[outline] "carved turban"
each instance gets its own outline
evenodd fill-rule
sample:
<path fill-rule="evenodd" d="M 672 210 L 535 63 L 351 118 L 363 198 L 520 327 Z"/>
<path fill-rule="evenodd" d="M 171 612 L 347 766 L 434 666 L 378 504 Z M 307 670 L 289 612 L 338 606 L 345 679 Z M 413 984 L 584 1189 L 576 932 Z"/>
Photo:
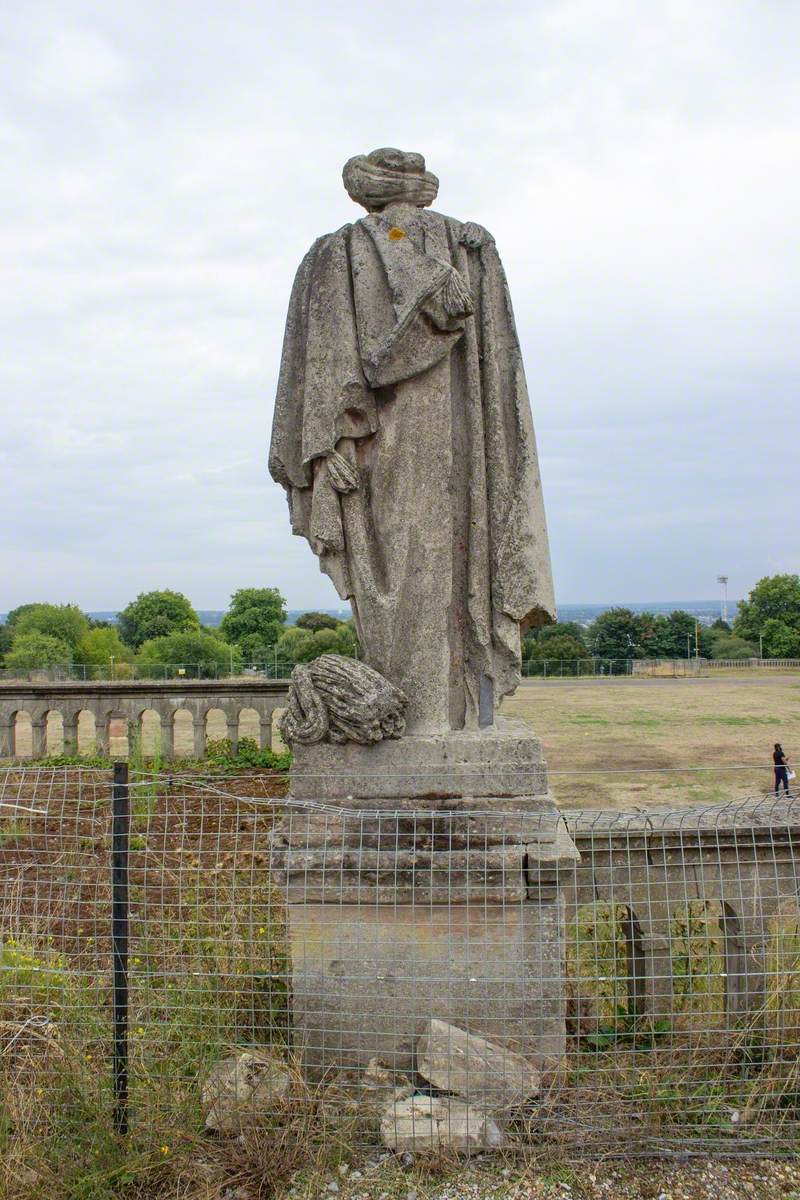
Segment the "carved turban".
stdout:
<path fill-rule="evenodd" d="M 437 195 L 439 182 L 437 177 L 426 170 L 424 157 L 418 153 L 406 152 L 392 148 L 380 148 L 367 155 L 354 156 L 343 167 L 343 180 L 345 188 L 351 198 L 371 212 L 380 210 L 392 202 L 404 202 L 425 208 L 433 202 Z"/>

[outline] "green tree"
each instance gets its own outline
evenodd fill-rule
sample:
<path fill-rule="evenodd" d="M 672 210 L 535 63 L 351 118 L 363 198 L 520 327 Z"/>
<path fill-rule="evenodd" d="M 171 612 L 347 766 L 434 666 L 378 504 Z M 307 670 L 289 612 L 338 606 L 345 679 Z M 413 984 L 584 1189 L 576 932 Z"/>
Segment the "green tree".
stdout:
<path fill-rule="evenodd" d="M 199 617 L 190 602 L 184 595 L 169 589 L 142 593 L 119 614 L 118 627 L 123 641 L 136 650 L 147 641 L 168 636 L 174 633 L 200 629 Z"/>
<path fill-rule="evenodd" d="M 322 629 L 314 631 L 312 635 L 312 657 L 317 657 L 322 654 L 329 653 L 337 654 L 347 657 L 355 657 L 357 641 L 354 629 L 345 623 L 338 623 L 336 629 Z"/>
<path fill-rule="evenodd" d="M 731 633 L 719 629 L 711 639 L 710 657 L 719 660 L 740 660 L 749 658 L 757 654 L 757 649 L 749 642 Z"/>
<path fill-rule="evenodd" d="M 749 599 L 739 603 L 738 613 L 733 628 L 738 636 L 755 641 L 764 631 L 764 624 L 770 620 L 780 621 L 791 630 L 800 630 L 800 574 L 780 574 L 761 579 L 749 594 Z"/>
<path fill-rule="evenodd" d="M 537 641 L 544 642 L 550 639 L 568 636 L 585 645 L 586 629 L 578 623 L 573 621 L 557 622 L 542 626 L 537 630 L 531 632 Z M 526 633 L 526 637 L 531 635 Z"/>
<path fill-rule="evenodd" d="M 274 588 L 242 588 L 233 593 L 229 609 L 221 621 L 220 630 L 227 641 L 238 646 L 246 662 L 261 662 L 272 656 L 276 644 L 284 628 L 286 616 L 285 602 L 279 590 Z"/>
<path fill-rule="evenodd" d="M 279 663 L 283 662 L 288 664 L 308 662 L 326 653 L 334 653 L 349 657 L 355 656 L 357 649 L 357 640 L 354 629 L 350 623 L 337 623 L 335 629 L 326 628 L 313 631 L 292 626 L 286 629 L 278 641 L 276 649 Z"/>
<path fill-rule="evenodd" d="M 307 654 L 312 648 L 313 632 L 294 626 L 289 626 L 280 636 L 276 645 L 276 654 L 279 662 L 291 663 L 295 662 L 308 661 Z"/>
<path fill-rule="evenodd" d="M 111 669 L 113 659 L 114 666 L 120 665 L 123 667 L 131 662 L 133 656 L 130 648 L 123 643 L 116 628 L 112 626 L 91 628 L 81 639 L 77 649 L 76 662 L 91 668 L 101 674 Z"/>
<path fill-rule="evenodd" d="M 800 628 L 792 628 L 785 622 L 779 619 L 769 618 L 763 624 L 761 630 L 761 636 L 763 640 L 763 650 L 765 657 L 774 658 L 793 658 L 800 657 Z"/>
<path fill-rule="evenodd" d="M 35 603 L 14 611 L 12 625 L 15 641 L 18 636 L 36 633 L 50 637 L 67 644 L 74 654 L 81 639 L 89 631 L 89 619 L 78 606 L 70 604 L 56 605 L 45 603 Z"/>
<path fill-rule="evenodd" d="M 591 651 L 594 655 L 607 659 L 622 660 L 633 658 L 641 658 L 646 656 L 640 644 L 641 623 L 631 610 L 619 607 L 610 609 L 598 616 L 589 628 L 587 640 Z"/>
<path fill-rule="evenodd" d="M 694 658 L 696 647 L 702 657 L 709 657 L 711 652 L 710 631 L 696 621 L 695 617 L 683 610 L 675 610 L 668 616 L 655 616 L 655 644 L 648 656 L 678 659 L 689 656 Z"/>
<path fill-rule="evenodd" d="M 218 676 L 227 672 L 232 666 L 234 670 L 241 669 L 241 656 L 238 648 L 198 628 L 173 633 L 166 636 L 150 639 L 143 643 L 137 656 L 136 662 L 140 674 L 151 674 L 155 677 L 174 676 L 179 668 L 184 668 L 188 677 L 205 678 Z"/>
<path fill-rule="evenodd" d="M 11 646 L 13 638 L 12 629 L 6 622 L 0 626 L 0 666 L 2 666 L 6 654 Z"/>
<path fill-rule="evenodd" d="M 314 632 L 325 629 L 330 630 L 334 630 L 338 628 L 341 622 L 329 614 L 315 611 L 312 611 L 301 614 L 296 621 L 296 627 Z"/>
<path fill-rule="evenodd" d="M 570 637 L 579 642 L 585 647 L 585 641 L 586 629 L 576 622 L 555 622 L 535 629 L 526 630 L 522 638 L 522 654 L 523 660 L 528 659 L 534 652 L 533 647 L 554 638 L 558 639 L 565 636 Z"/>
<path fill-rule="evenodd" d="M 570 635 L 565 634 L 525 644 L 525 661 L 529 667 L 545 662 L 552 665 L 552 669 L 563 673 L 574 674 L 579 673 L 581 660 L 589 660 L 590 656 L 584 642 Z"/>
<path fill-rule="evenodd" d="M 5 656 L 5 667 L 10 670 L 28 671 L 32 669 L 69 666 L 72 661 L 72 649 L 67 641 L 33 630 L 15 635 L 10 649 Z"/>

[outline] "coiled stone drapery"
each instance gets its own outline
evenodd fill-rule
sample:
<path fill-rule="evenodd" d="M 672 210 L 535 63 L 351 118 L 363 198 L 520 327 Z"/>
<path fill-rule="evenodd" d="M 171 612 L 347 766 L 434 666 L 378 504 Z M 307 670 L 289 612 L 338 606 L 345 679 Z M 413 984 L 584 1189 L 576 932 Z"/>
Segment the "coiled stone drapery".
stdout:
<path fill-rule="evenodd" d="M 293 669 L 286 710 L 280 724 L 281 733 L 286 743 L 308 745 L 327 740 L 341 744 L 350 741 L 365 745 L 377 743 L 386 738 L 400 738 L 404 732 L 407 701 L 405 694 L 376 671 L 360 661 L 335 654 L 325 654 L 306 665 L 298 665 Z"/>

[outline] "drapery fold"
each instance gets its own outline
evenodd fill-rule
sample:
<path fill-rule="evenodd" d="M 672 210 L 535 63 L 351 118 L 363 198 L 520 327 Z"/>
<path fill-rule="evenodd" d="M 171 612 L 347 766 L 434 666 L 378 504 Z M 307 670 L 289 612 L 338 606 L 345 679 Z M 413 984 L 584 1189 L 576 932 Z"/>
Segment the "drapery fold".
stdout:
<path fill-rule="evenodd" d="M 351 599 L 366 660 L 396 684 L 412 692 L 422 670 L 440 669 L 441 638 L 448 651 L 444 696 L 427 684 L 417 717 L 432 727 L 444 720 L 451 728 L 474 727 L 479 721 L 481 688 L 489 681 L 495 701 L 517 685 L 520 659 L 519 628 L 554 618 L 552 579 L 533 425 L 518 340 L 504 273 L 493 239 L 478 227 L 408 205 L 397 205 L 347 226 L 315 243 L 298 270 L 289 306 L 270 453 L 270 471 L 287 490 L 294 532 L 307 538 L 343 599 Z M 361 483 L 355 491 L 341 492 L 332 483 L 325 459 L 337 447 Z M 415 616 L 408 603 L 418 607 L 426 593 L 418 578 L 428 555 L 431 607 L 445 613 Z M 411 527 L 418 512 L 429 544 Z"/>

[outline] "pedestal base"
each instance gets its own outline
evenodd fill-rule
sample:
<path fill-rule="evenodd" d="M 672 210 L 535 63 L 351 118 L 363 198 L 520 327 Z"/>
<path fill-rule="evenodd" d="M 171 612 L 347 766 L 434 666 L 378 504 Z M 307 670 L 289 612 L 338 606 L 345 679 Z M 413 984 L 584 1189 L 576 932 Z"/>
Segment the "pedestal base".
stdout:
<path fill-rule="evenodd" d="M 523 1053 L 535 1066 L 556 1070 L 565 1051 L 565 1014 L 563 906 L 557 874 L 573 864 L 578 855 L 550 794 L 540 742 L 521 721 L 500 719 L 492 730 L 436 736 L 413 736 L 372 746 L 318 744 L 297 749 L 291 774 L 291 804 L 273 839 L 273 868 L 288 900 L 295 1041 L 310 1072 L 362 1071 L 376 1055 L 403 1073 L 414 1070 L 414 1044 L 434 1017 Z"/>
<path fill-rule="evenodd" d="M 559 898 L 544 902 L 497 905 L 413 906 L 291 905 L 290 932 L 293 961 L 293 1013 L 296 1044 L 311 1075 L 332 1069 L 361 1073 L 374 1055 L 404 1074 L 415 1070 L 414 1045 L 434 1017 L 522 1053 L 535 1066 L 551 1072 L 561 1068 L 565 1052 L 565 994 L 563 984 L 563 903 Z"/>

